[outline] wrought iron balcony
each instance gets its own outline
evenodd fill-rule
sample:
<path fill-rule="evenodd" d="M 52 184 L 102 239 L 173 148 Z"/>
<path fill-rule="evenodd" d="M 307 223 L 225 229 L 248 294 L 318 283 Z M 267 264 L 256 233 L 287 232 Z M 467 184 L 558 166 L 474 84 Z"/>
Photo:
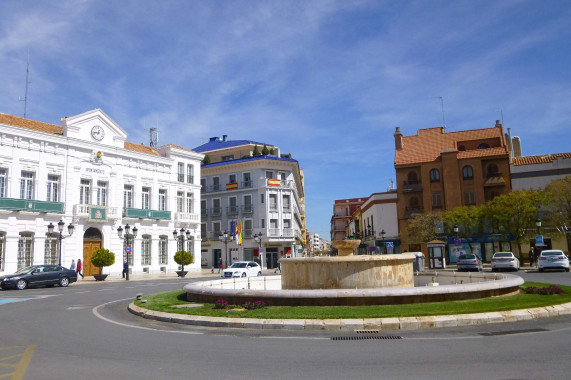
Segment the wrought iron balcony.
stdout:
<path fill-rule="evenodd" d="M 410 192 L 422 192 L 423 190 L 422 184 L 418 181 L 404 181 L 403 184 L 403 192 L 407 193 Z"/>
<path fill-rule="evenodd" d="M 406 207 L 405 210 L 404 217 L 407 219 L 411 218 L 419 214 L 422 214 L 423 212 L 423 208 L 420 206 L 409 206 L 411 207 Z"/>

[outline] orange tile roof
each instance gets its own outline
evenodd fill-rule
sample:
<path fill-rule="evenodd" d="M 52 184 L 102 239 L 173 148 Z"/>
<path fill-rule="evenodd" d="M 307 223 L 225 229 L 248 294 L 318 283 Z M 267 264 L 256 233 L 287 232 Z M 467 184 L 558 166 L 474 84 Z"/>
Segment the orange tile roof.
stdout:
<path fill-rule="evenodd" d="M 542 155 L 528 156 L 518 157 L 514 157 L 512 162 L 514 166 L 531 165 L 535 164 L 550 163 L 559 158 L 567 159 L 571 159 L 571 153 L 569 152 L 567 153 L 558 153 Z"/>
<path fill-rule="evenodd" d="M 158 156 L 160 156 L 153 148 L 142 144 L 137 144 L 129 142 L 125 142 L 124 144 L 124 148 L 128 150 L 130 150 L 142 153 L 150 154 Z"/>
<path fill-rule="evenodd" d="M 167 147 L 171 147 L 174 148 L 188 151 L 193 152 L 194 152 L 193 150 L 179 146 L 175 144 L 168 144 L 160 147 L 159 148 Z"/>
<path fill-rule="evenodd" d="M 458 158 L 485 157 L 489 156 L 508 155 L 508 150 L 506 146 L 502 125 L 490 128 L 468 130 L 453 132 L 445 132 L 443 127 L 430 128 L 418 130 L 417 135 L 402 137 L 402 149 L 396 149 L 395 154 L 395 165 L 401 165 L 435 161 L 440 158 L 441 152 L 448 150 L 457 150 L 459 142 L 464 142 L 481 140 L 500 139 L 500 147 L 495 147 L 484 149 L 467 150 L 458 152 Z"/>
<path fill-rule="evenodd" d="M 6 124 L 18 127 L 21 127 L 47 133 L 63 135 L 63 127 L 58 125 L 41 122 L 29 119 L 6 114 L 0 112 L 0 123 Z"/>

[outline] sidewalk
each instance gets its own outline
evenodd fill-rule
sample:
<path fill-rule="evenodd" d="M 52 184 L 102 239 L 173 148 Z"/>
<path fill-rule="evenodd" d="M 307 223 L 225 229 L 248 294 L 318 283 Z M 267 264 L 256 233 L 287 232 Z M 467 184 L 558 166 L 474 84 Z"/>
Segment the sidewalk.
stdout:
<path fill-rule="evenodd" d="M 178 279 L 182 282 L 190 278 L 207 278 L 209 277 L 220 278 L 221 275 L 216 268 L 212 274 L 211 269 L 207 268 L 194 272 L 189 271 L 184 278 L 180 278 L 175 272 L 159 273 L 153 274 L 143 273 L 129 274 L 129 281 L 134 281 L 165 280 L 174 280 Z M 75 284 L 83 284 L 81 283 L 90 284 L 126 281 L 121 274 L 111 274 L 103 281 L 96 281 L 93 276 L 86 276 L 82 279 L 80 276 Z M 266 269 L 263 271 L 263 275 L 274 274 L 274 269 Z"/>

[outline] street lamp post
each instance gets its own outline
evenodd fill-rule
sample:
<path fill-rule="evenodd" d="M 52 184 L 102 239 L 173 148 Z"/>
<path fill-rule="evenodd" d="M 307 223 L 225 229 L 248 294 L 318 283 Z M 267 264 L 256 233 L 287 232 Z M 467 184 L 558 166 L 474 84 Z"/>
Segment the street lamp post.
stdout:
<path fill-rule="evenodd" d="M 131 248 L 130 252 L 125 252 L 127 256 L 126 262 L 127 264 L 125 270 L 126 280 L 129 281 L 129 253 L 133 254 L 132 253 L 132 247 L 129 246 L 134 243 L 134 238 L 136 238 L 138 230 L 137 227 L 133 227 L 132 234 L 131 231 L 131 227 L 127 223 L 124 228 L 119 226 L 117 230 L 118 236 L 120 238 L 124 238 L 125 247 L 129 247 Z M 123 235 L 123 231 L 126 233 Z"/>
<path fill-rule="evenodd" d="M 381 253 L 386 252 L 386 248 L 384 242 L 384 236 L 386 233 L 383 228 L 381 232 L 380 232 L 382 243 L 382 248 Z"/>
<path fill-rule="evenodd" d="M 262 271 L 263 269 L 263 261 L 262 242 L 262 233 L 257 233 L 259 234 L 255 234 L 254 237 L 255 241 L 258 243 L 258 249 L 259 247 L 258 253 L 260 257 L 260 264 Z"/>
<path fill-rule="evenodd" d="M 542 223 L 540 218 L 537 218 L 535 224 L 536 222 L 537 230 L 537 234 L 540 235 L 540 231 L 541 225 Z"/>
<path fill-rule="evenodd" d="M 225 249 L 226 267 L 230 266 L 229 265 L 228 258 L 228 251 L 227 246 L 228 242 L 232 240 L 232 237 L 227 234 L 229 233 L 225 230 L 222 234 L 219 235 L 219 240 L 223 242 L 224 242 Z"/>
<path fill-rule="evenodd" d="M 68 236 L 63 236 L 63 231 L 65 223 L 61 220 L 57 223 L 59 232 L 58 239 L 58 265 L 60 265 L 61 267 L 62 261 L 61 262 L 62 256 L 61 252 L 62 246 L 62 240 L 68 237 L 71 237 L 73 233 L 74 229 L 74 227 L 72 223 L 71 222 L 68 226 Z M 51 234 L 54 232 L 54 225 L 50 222 L 51 223 L 47 226 L 48 230 L 48 233 Z"/>
<path fill-rule="evenodd" d="M 185 277 L 184 264 L 185 266 L 185 244 L 184 246 L 185 238 L 186 235 L 186 241 L 189 241 L 191 236 L 191 231 L 187 229 L 187 230 L 181 227 L 180 230 L 180 237 L 176 229 L 173 231 L 173 235 L 174 239 L 178 241 L 180 245 L 180 249 L 182 253 L 182 265 L 181 263 L 182 268 L 181 272 L 176 274 L 183 278 Z"/>

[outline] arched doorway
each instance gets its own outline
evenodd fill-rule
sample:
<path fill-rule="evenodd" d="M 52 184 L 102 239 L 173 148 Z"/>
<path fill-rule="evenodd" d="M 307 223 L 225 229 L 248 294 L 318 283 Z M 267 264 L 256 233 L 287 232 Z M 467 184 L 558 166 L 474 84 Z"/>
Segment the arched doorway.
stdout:
<path fill-rule="evenodd" d="M 83 241 L 83 272 L 84 276 L 99 274 L 100 270 L 98 267 L 94 267 L 91 263 L 91 257 L 94 251 L 102 247 L 102 235 L 100 231 L 96 228 L 91 227 L 86 230 L 84 234 Z"/>

